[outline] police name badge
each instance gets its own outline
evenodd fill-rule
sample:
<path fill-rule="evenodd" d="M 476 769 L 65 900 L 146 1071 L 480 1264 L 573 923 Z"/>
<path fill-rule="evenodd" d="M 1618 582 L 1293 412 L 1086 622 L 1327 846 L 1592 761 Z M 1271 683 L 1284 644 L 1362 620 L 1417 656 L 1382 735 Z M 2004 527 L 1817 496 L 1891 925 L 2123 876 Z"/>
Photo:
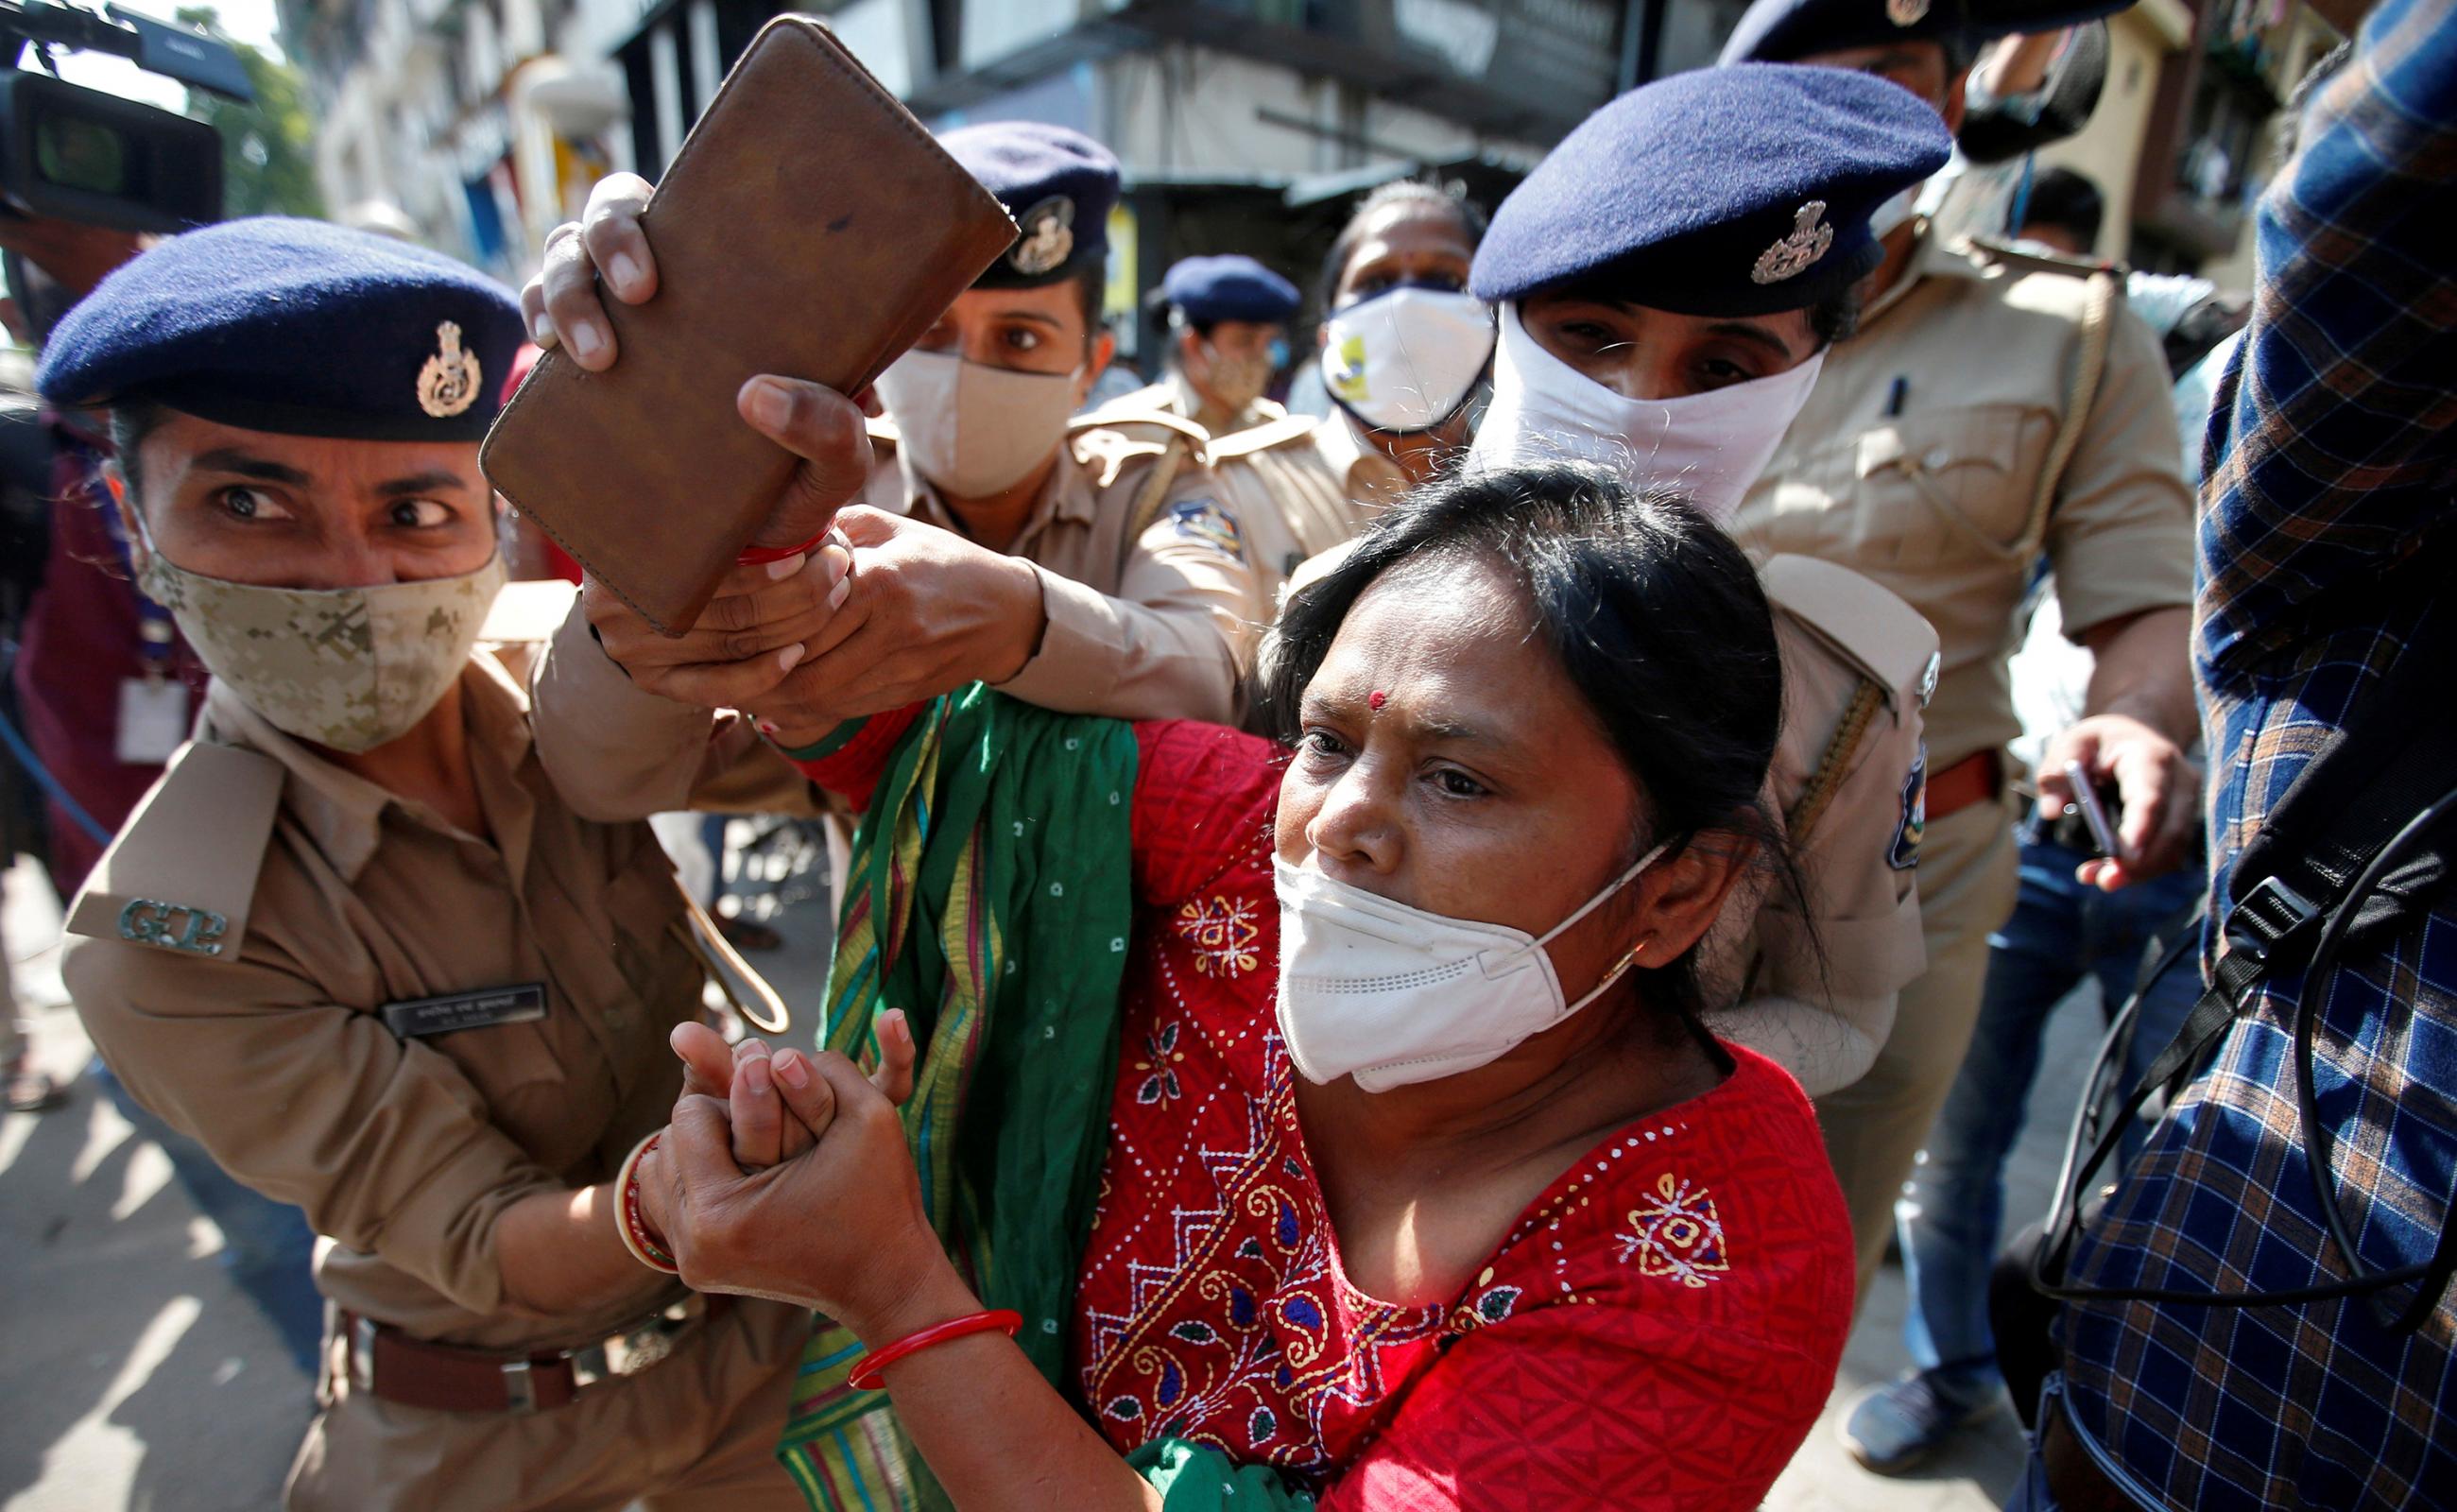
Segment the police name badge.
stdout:
<path fill-rule="evenodd" d="M 546 984 L 534 982 L 385 1004 L 379 1012 L 388 1030 L 404 1039 L 536 1021 L 547 1016 Z"/>
<path fill-rule="evenodd" d="M 190 729 L 189 694 L 184 684 L 173 678 L 148 675 L 126 678 L 120 683 L 115 737 L 115 758 L 124 765 L 149 766 L 164 764 L 187 738 Z"/>

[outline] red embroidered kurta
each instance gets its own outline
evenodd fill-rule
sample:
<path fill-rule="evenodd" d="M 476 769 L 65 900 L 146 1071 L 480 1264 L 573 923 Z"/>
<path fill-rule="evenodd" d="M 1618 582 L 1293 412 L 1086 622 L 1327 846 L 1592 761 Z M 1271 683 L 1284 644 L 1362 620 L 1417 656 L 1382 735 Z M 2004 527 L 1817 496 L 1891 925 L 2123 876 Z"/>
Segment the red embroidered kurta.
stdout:
<path fill-rule="evenodd" d="M 1328 1487 L 1327 1509 L 1751 1508 L 1809 1430 L 1831 1386 L 1848 1328 L 1853 1274 L 1848 1221 L 1806 1098 L 1774 1064 L 1735 1046 L 1736 1072 L 1713 1092 L 1615 1131 L 1530 1206 L 1469 1290 L 1448 1306 L 1393 1307 L 1349 1285 L 1294 1109 L 1291 1068 L 1273 1020 L 1278 922 L 1270 863 L 1279 765 L 1270 745 L 1213 726 L 1144 725 L 1133 824 L 1139 908 L 1104 1191 L 1081 1274 L 1075 1348 L 1085 1406 L 1121 1451 L 1156 1438 L 1184 1437 Z"/>

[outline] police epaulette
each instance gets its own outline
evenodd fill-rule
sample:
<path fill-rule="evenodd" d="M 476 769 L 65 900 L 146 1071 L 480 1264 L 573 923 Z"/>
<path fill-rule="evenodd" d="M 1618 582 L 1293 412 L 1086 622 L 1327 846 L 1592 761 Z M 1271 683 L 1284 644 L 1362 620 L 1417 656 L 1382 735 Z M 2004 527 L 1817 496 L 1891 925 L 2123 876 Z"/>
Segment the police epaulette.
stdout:
<path fill-rule="evenodd" d="M 1761 564 L 1761 579 L 1770 603 L 1789 614 L 1857 672 L 1883 689 L 1887 702 L 1900 712 L 1910 699 L 1924 704 L 1936 677 L 1938 640 L 1928 621 L 1895 593 L 1856 571 L 1822 560 L 1781 553 Z"/>
<path fill-rule="evenodd" d="M 1292 414 L 1214 440 L 1210 445 L 1210 454 L 1214 461 L 1226 460 L 1264 451 L 1309 437 L 1321 423 L 1318 416 Z"/>
<path fill-rule="evenodd" d="M 1992 238 L 1974 236 L 1969 239 L 1972 250 L 1985 260 L 2018 273 L 2052 273 L 2069 277 L 2087 279 L 2103 273 L 2115 276 L 2120 289 L 2127 270 L 2122 262 L 2071 258 L 2025 247 L 2017 247 Z"/>
<path fill-rule="evenodd" d="M 1098 428 L 1123 429 L 1138 425 L 1146 425 L 1172 432 L 1188 440 L 1199 449 L 1208 449 L 1213 438 L 1200 425 L 1173 414 L 1155 410 L 1129 409 L 1113 404 L 1072 418 L 1067 425 L 1070 432 Z"/>
<path fill-rule="evenodd" d="M 261 863 L 275 828 L 285 779 L 280 763 L 259 753 L 195 739 L 179 749 L 96 865 L 72 905 L 64 929 L 78 936 L 117 939 L 210 962 L 233 963 L 238 956 Z"/>

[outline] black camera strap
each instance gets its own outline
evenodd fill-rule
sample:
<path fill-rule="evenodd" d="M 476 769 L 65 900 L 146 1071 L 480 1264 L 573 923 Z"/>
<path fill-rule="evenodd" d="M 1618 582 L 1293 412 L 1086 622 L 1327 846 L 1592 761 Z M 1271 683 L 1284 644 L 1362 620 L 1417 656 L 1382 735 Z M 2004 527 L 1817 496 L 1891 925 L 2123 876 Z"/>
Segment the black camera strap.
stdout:
<path fill-rule="evenodd" d="M 2406 1308 L 2392 1320 L 2376 1295 L 2385 1324 L 2411 1330 L 2427 1317 L 2457 1265 L 2457 1223 L 2447 1218 L 2432 1260 L 2385 1272 L 2366 1271 L 2352 1246 L 2334 1191 L 2331 1135 L 2315 1109 L 2313 1047 L 2331 966 L 2409 930 L 2449 882 L 2457 801 L 2448 753 L 2457 749 L 2457 707 L 2447 695 L 2457 669 L 2457 635 L 2425 596 L 2440 553 L 2427 551 L 2390 576 L 2412 613 L 2400 616 L 2411 631 L 2390 666 L 2322 745 L 2243 852 L 2231 879 L 2220 950 L 2202 996 L 2078 1163 L 2112 1051 L 2137 1014 L 2140 989 L 2118 1017 L 2075 1126 L 2031 1278 L 2036 1291 L 2063 1300 L 2136 1300 L 2220 1307 L 2292 1305 L 2378 1293 L 2412 1280 L 2422 1283 Z M 2302 972 L 2305 978 L 2294 1011 L 2294 1077 L 2315 1194 L 2347 1278 L 2292 1290 L 2251 1293 L 2070 1286 L 2064 1276 L 2082 1224 L 2083 1193 L 2118 1146 L 2128 1122 L 2162 1088 L 2172 1103 L 2254 1001 L 2260 985 Z M 2180 944 L 2144 984 L 2142 991 L 2185 952 Z"/>

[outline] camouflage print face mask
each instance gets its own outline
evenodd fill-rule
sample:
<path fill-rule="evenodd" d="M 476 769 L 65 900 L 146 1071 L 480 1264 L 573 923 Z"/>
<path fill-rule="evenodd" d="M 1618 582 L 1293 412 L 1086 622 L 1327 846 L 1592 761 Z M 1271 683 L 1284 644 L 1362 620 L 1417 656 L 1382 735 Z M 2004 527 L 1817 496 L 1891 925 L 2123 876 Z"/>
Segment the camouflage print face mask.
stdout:
<path fill-rule="evenodd" d="M 398 738 L 419 724 L 461 673 L 506 573 L 500 553 L 467 575 L 327 590 L 296 590 L 237 583 L 191 572 L 169 562 L 149 541 L 141 588 L 166 609 L 211 673 L 267 721 L 296 737 L 342 752 L 361 753 Z"/>

